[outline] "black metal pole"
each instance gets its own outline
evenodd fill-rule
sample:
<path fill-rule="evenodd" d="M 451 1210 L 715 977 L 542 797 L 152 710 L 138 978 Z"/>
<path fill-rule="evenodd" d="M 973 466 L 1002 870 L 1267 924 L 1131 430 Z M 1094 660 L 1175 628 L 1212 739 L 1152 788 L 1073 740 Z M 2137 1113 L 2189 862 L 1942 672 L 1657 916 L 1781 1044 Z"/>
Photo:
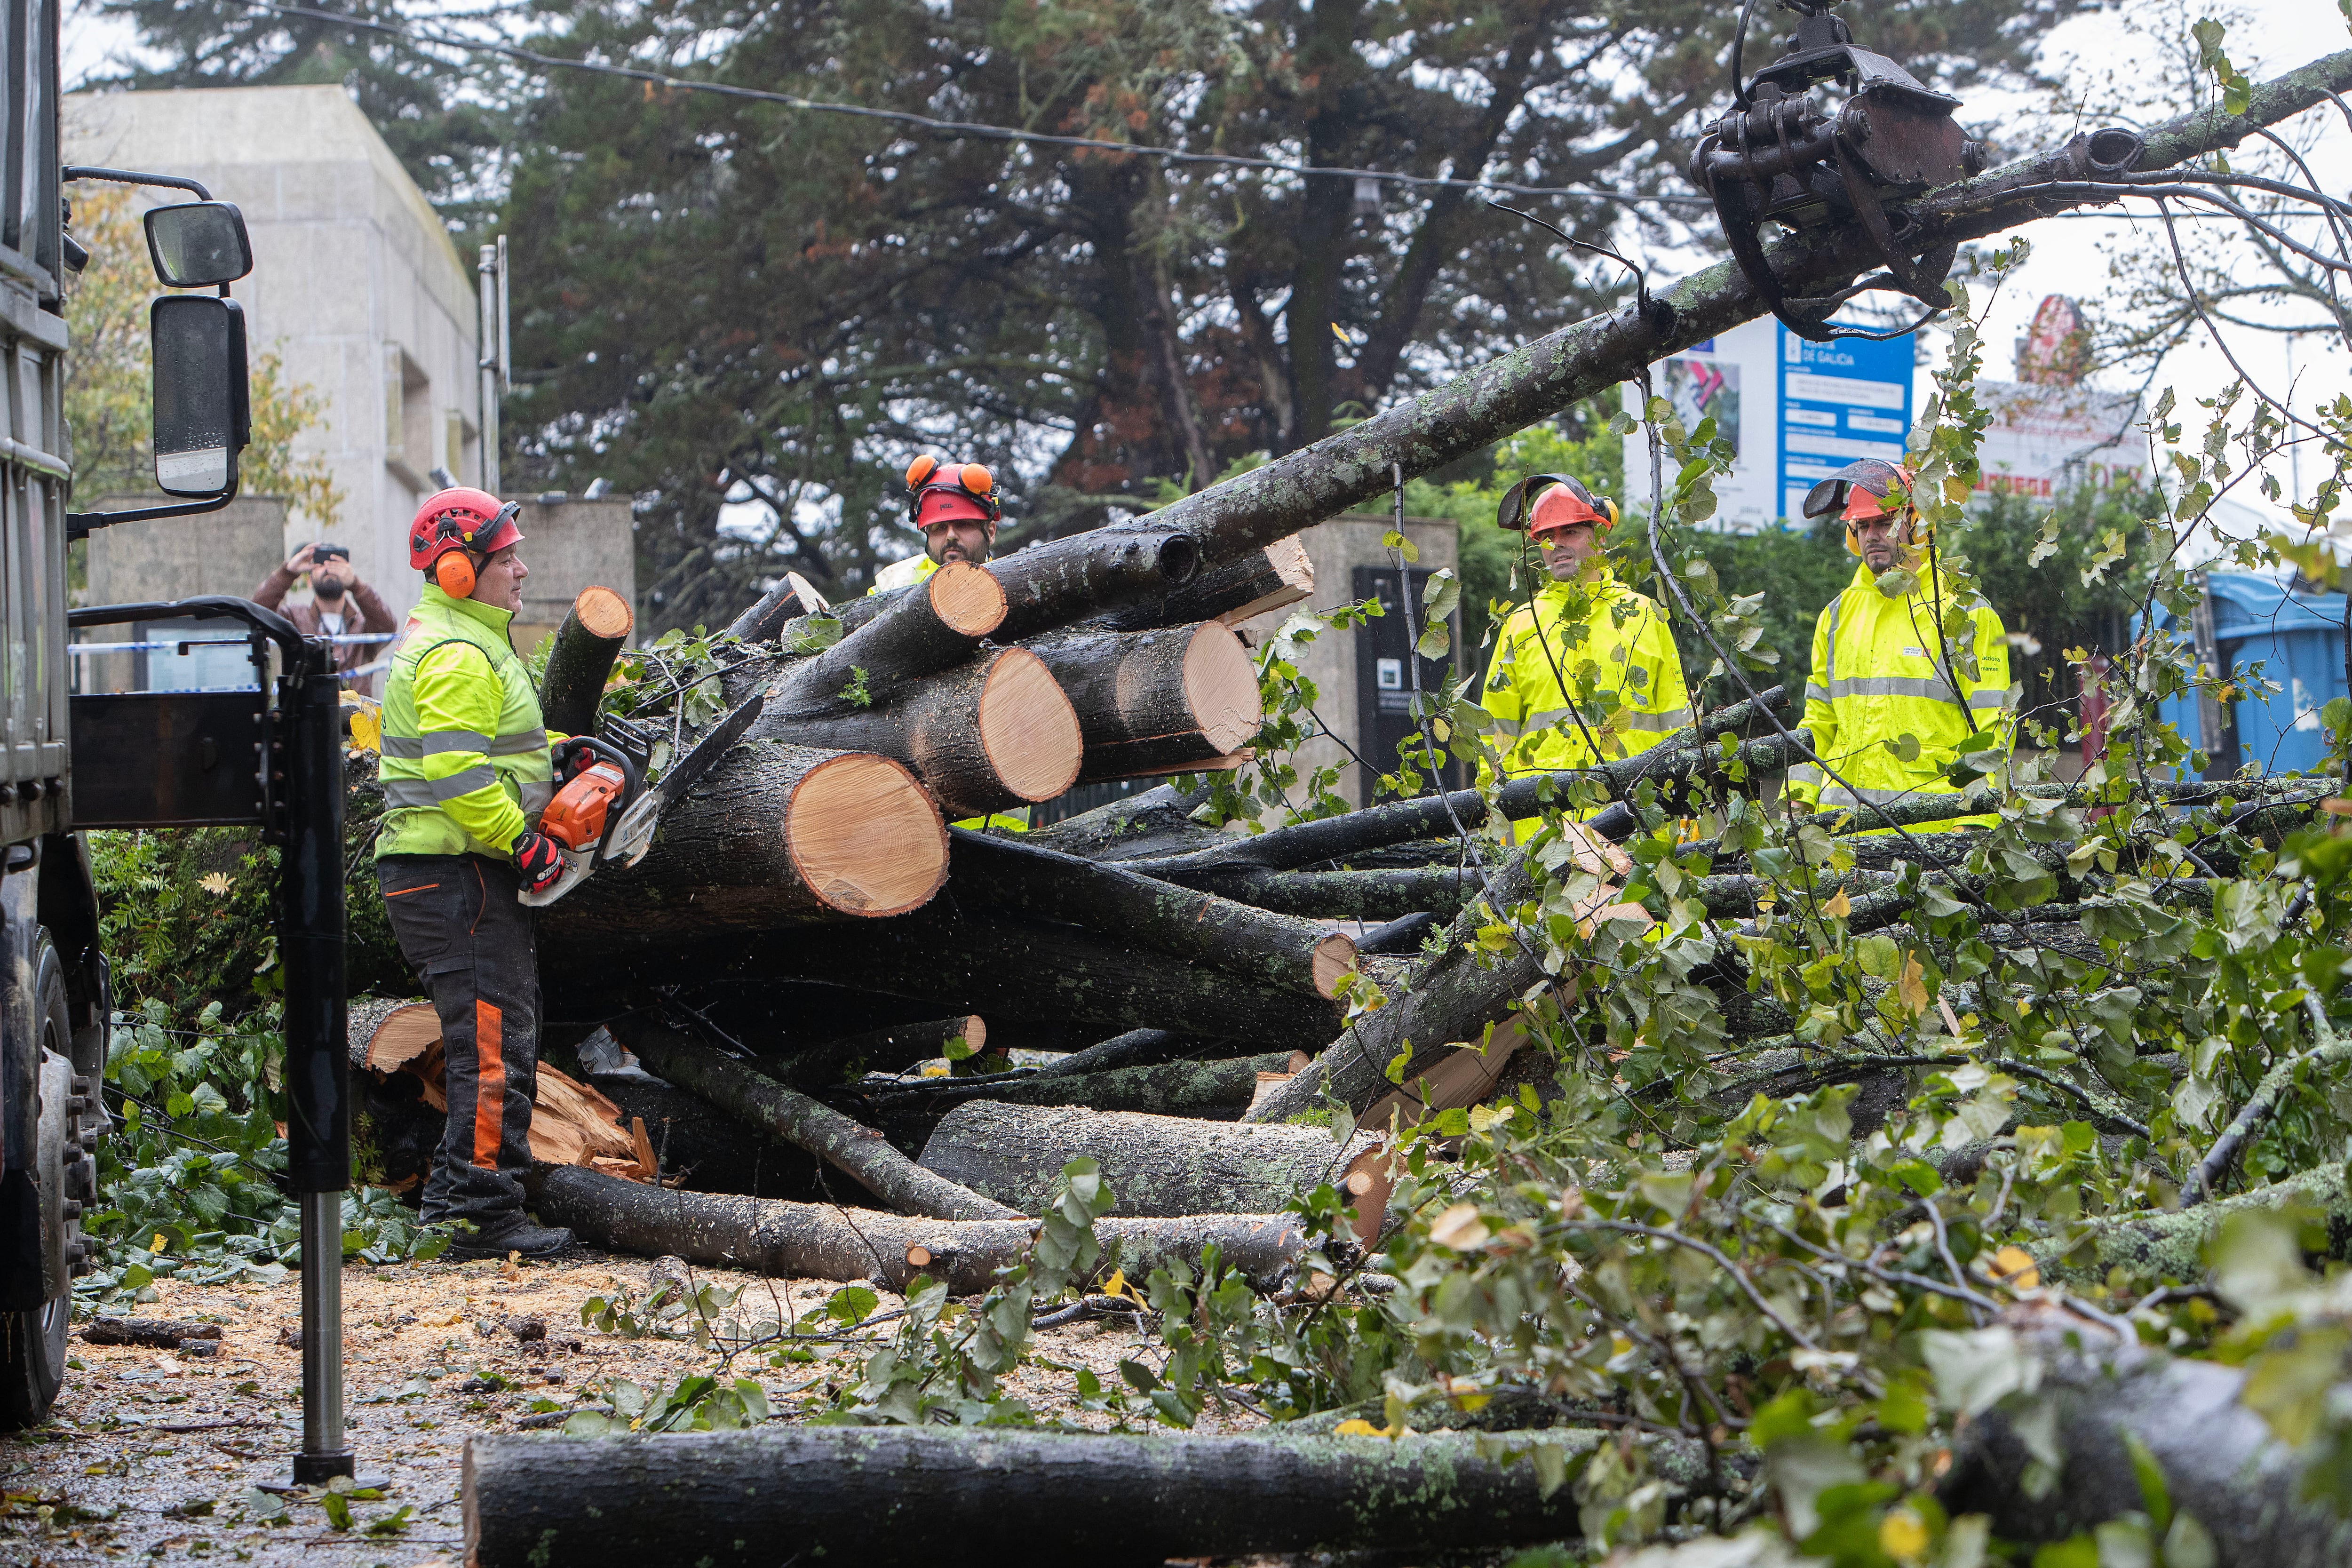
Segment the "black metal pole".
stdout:
<path fill-rule="evenodd" d="M 280 862 L 279 952 L 285 977 L 284 1013 L 290 1185 L 300 1202 L 304 1432 L 292 1475 L 296 1484 L 317 1484 L 355 1472 L 354 1458 L 344 1438 L 341 1312 L 341 1207 L 350 1179 L 350 1111 L 346 1007 L 341 756 L 338 688 L 328 643 L 306 642 L 286 681 L 283 765 L 286 819 Z"/>

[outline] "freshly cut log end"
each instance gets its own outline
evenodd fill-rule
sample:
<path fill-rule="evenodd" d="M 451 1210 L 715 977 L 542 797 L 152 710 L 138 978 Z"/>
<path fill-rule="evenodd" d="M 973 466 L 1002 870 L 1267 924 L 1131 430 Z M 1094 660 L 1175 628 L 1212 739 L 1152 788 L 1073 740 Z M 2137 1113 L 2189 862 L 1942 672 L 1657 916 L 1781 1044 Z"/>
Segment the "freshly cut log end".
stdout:
<path fill-rule="evenodd" d="M 602 586 L 592 585 L 583 590 L 574 601 L 573 613 L 578 616 L 584 628 L 596 637 L 607 639 L 625 638 L 633 628 L 634 616 L 627 600 L 616 591 Z"/>
<path fill-rule="evenodd" d="M 614 661 L 634 627 L 634 616 L 627 598 L 611 588 L 592 585 L 580 593 L 555 637 L 541 677 L 540 697 L 549 730 L 564 734 L 586 733 L 593 729 L 599 706 Z"/>
<path fill-rule="evenodd" d="M 1256 671 L 1246 649 L 1232 629 L 1213 621 L 1126 634 L 1087 628 L 1040 642 L 1034 648 L 1061 682 L 1079 717 L 1087 752 L 1081 783 L 1223 765 L 1256 733 L 1264 716 Z"/>
<path fill-rule="evenodd" d="M 1196 627 L 1188 646 L 1182 666 L 1183 689 L 1204 741 L 1215 755 L 1234 752 L 1257 733 L 1264 719 L 1258 676 L 1247 650 L 1236 634 L 1224 625 L 1210 621 Z"/>
<path fill-rule="evenodd" d="M 905 1255 L 906 1261 L 910 1269 L 926 1269 L 933 1262 L 933 1255 L 929 1248 L 917 1245 L 907 1247 Z"/>
<path fill-rule="evenodd" d="M 905 767 L 888 759 L 864 753 L 851 753 L 830 759 L 809 771 L 794 793 L 782 829 L 791 862 L 821 903 L 844 914 L 875 918 L 899 915 L 927 903 L 945 879 L 949 860 L 944 824 L 923 790 Z"/>
<path fill-rule="evenodd" d="M 1006 789 L 1025 801 L 1051 800 L 1066 792 L 1076 780 L 1086 749 L 1076 712 L 1045 663 L 1025 649 L 1013 648 L 996 658 L 978 701 L 978 735 L 983 753 Z"/>
<path fill-rule="evenodd" d="M 951 562 L 941 567 L 925 584 L 933 611 L 943 626 L 962 636 L 980 637 L 998 628 L 1004 617 L 1008 605 L 1003 585 L 985 570 L 965 562 Z"/>
<path fill-rule="evenodd" d="M 1312 974 L 1317 992 L 1326 998 L 1337 998 L 1348 976 L 1353 973 L 1357 966 L 1358 956 L 1356 942 L 1343 934 L 1335 932 L 1317 942 L 1312 954 Z"/>

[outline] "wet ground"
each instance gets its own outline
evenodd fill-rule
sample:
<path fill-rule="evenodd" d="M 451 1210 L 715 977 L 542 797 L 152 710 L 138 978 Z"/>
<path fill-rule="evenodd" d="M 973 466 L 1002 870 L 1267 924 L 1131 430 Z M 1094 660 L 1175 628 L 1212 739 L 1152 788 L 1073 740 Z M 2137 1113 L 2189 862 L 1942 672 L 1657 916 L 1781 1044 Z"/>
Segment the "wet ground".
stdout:
<path fill-rule="evenodd" d="M 135 1308 L 137 1315 L 219 1323 L 223 1333 L 215 1354 L 86 1344 L 78 1323 L 67 1384 L 48 1426 L 0 1441 L 0 1563 L 35 1567 L 192 1560 L 326 1568 L 454 1566 L 461 1561 L 460 1463 L 469 1434 L 514 1432 L 534 1415 L 604 1406 L 600 1394 L 613 1378 L 661 1385 L 727 1364 L 719 1351 L 676 1340 L 623 1337 L 582 1325 L 581 1304 L 592 1296 L 643 1298 L 662 1266 L 587 1253 L 548 1264 L 484 1262 L 348 1268 L 343 1278 L 348 1432 L 363 1475 L 383 1478 L 381 1496 L 272 1498 L 256 1485 L 288 1481 L 300 1427 L 298 1281 L 205 1287 L 159 1281 L 160 1300 Z M 1041 1331 L 1036 1351 L 1055 1366 L 1023 1367 L 1005 1384 L 1043 1414 L 1071 1419 L 1072 1367 L 1087 1366 L 1111 1384 L 1118 1358 L 1142 1352 L 1139 1336 L 1116 1320 Z M 844 1343 L 808 1363 L 770 1367 L 765 1351 L 734 1357 L 730 1375 L 758 1378 L 781 1418 L 825 1407 L 832 1388 L 854 1380 L 867 1348 Z M 794 1321 L 819 1309 L 840 1286 L 694 1269 L 691 1282 L 740 1289 L 740 1314 Z"/>

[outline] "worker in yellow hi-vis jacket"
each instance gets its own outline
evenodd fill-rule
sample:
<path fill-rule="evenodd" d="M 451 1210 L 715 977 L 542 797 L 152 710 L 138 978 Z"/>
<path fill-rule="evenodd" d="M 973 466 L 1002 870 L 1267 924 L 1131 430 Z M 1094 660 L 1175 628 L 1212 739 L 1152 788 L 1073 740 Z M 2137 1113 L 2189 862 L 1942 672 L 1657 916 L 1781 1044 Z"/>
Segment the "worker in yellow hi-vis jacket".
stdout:
<path fill-rule="evenodd" d="M 1003 508 L 989 468 L 977 463 L 951 464 L 927 454 L 915 460 L 907 472 L 907 521 L 924 535 L 925 552 L 882 567 L 869 594 L 878 594 L 908 587 L 927 580 L 951 560 L 982 566 L 991 559 Z M 975 829 L 991 827 L 1021 833 L 1029 831 L 1028 807 L 1016 807 L 960 821 L 953 826 Z"/>
<path fill-rule="evenodd" d="M 2014 742 L 2014 701 L 2003 623 L 1988 605 L 1972 608 L 1966 639 L 1947 639 L 1939 630 L 1939 615 L 1951 606 L 1950 593 L 1937 569 L 1932 543 L 1910 499 L 1910 471 L 1881 459 L 1862 459 L 1813 487 L 1804 508 L 1808 516 L 1839 515 L 1846 524 L 1848 551 L 1861 558 L 1852 583 L 1820 616 L 1813 642 L 1804 722 L 1812 733 L 1814 752 L 1838 777 L 1834 781 L 1811 763 L 1791 768 L 1787 785 L 1792 798 L 1815 810 L 1878 804 L 1959 790 L 1946 770 L 1962 754 L 2007 757 Z M 1878 586 L 1879 576 L 1899 566 L 1915 574 L 1910 591 L 1891 596 Z M 1990 816 L 1925 825 L 1914 831 L 1989 824 Z M 1856 826 L 1873 827 L 1866 812 Z"/>
<path fill-rule="evenodd" d="M 1504 622 L 1484 688 L 1482 705 L 1496 721 L 1507 774 L 1590 767 L 1644 752 L 1691 721 L 1676 646 L 1655 604 L 1616 581 L 1601 552 L 1601 534 L 1617 521 L 1617 507 L 1569 475 L 1537 475 L 1518 482 L 1504 498 L 1499 521 L 1506 529 L 1526 528 L 1549 578 Z"/>

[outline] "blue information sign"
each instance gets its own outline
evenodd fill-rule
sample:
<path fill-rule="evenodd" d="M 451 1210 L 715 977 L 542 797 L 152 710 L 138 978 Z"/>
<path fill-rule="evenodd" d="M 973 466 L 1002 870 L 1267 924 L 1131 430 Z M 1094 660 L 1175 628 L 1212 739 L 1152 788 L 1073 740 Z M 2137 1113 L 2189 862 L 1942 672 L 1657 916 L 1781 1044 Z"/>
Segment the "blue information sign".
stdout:
<path fill-rule="evenodd" d="M 1780 339 L 1780 402 L 1779 469 L 1782 516 L 1792 524 L 1802 526 L 1802 500 L 1810 486 L 1858 458 L 1878 458 L 1901 462 L 1911 421 L 1914 347 L 1912 335 L 1882 342 L 1853 338 L 1823 344 L 1808 342 L 1775 322 Z"/>

